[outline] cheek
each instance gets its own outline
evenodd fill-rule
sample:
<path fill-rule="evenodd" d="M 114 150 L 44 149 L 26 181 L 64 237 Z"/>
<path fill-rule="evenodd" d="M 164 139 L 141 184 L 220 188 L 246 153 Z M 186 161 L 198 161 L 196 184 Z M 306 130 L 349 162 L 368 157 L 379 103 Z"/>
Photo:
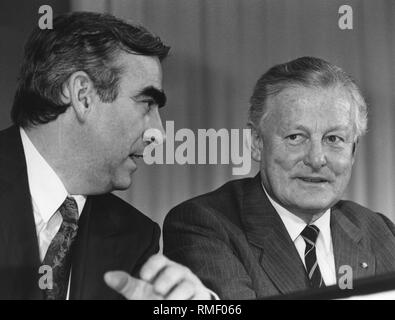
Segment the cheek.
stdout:
<path fill-rule="evenodd" d="M 134 123 L 129 123 L 129 125 L 127 129 L 127 133 L 129 138 L 129 144 L 133 144 L 141 138 L 141 140 L 144 133 L 145 126 L 144 121 L 145 120 L 141 119 L 137 121 L 132 122 Z"/>
<path fill-rule="evenodd" d="M 300 163 L 302 158 L 299 153 L 291 152 L 287 150 L 279 148 L 270 150 L 266 150 L 265 153 L 266 156 L 262 162 L 261 166 L 261 170 L 265 172 L 265 174 L 270 182 L 273 188 L 282 193 L 291 186 L 290 179 L 292 175 L 297 169 Z"/>
<path fill-rule="evenodd" d="M 329 157 L 328 158 L 328 166 L 336 176 L 348 176 L 351 174 L 351 170 L 353 165 L 353 158 L 351 154 L 336 154 Z"/>
<path fill-rule="evenodd" d="M 135 114 L 131 114 L 131 115 L 123 117 L 118 124 L 119 128 L 117 129 L 120 133 L 120 139 L 121 139 L 126 143 L 130 145 L 134 143 L 138 138 L 142 136 L 144 129 L 145 124 L 145 120 L 144 117 L 138 116 Z"/>
<path fill-rule="evenodd" d="M 302 163 L 303 157 L 303 152 L 301 152 L 293 150 L 289 150 L 285 148 L 279 147 L 277 148 L 272 150 L 272 165 L 278 170 L 284 171 L 286 172 L 290 172 L 297 167 L 299 163 Z"/>

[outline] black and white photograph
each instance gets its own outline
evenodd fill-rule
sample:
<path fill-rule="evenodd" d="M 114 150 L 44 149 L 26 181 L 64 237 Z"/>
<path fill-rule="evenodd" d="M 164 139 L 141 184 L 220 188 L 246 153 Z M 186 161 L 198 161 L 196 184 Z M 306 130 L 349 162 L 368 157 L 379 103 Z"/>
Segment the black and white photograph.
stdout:
<path fill-rule="evenodd" d="M 219 315 L 235 319 L 263 306 L 266 300 L 395 300 L 395 0 L 1 0 L 0 11 L 0 300 L 159 300 L 151 305 L 140 305 L 149 316 L 179 318 Z M 198 300 L 187 304 L 181 300 Z"/>

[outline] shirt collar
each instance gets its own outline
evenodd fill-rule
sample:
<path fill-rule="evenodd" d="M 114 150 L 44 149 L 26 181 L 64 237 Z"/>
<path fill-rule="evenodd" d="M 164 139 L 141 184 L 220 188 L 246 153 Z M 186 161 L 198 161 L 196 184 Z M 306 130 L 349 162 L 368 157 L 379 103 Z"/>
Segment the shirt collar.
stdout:
<path fill-rule="evenodd" d="M 292 213 L 272 199 L 267 192 L 262 183 L 262 187 L 266 195 L 274 208 L 279 215 L 287 231 L 290 236 L 292 241 L 295 242 L 296 240 L 307 225 L 301 218 Z M 331 241 L 330 220 L 330 209 L 328 209 L 321 217 L 312 223 L 318 227 L 324 243 L 325 249 L 328 252 L 330 252 L 332 240 Z"/>
<path fill-rule="evenodd" d="M 313 222 L 313 226 L 314 225 L 318 227 L 320 231 L 320 235 L 322 235 L 325 248 L 326 252 L 330 252 L 331 250 L 332 240 L 331 236 L 330 221 L 330 209 L 327 209 L 327 210 L 320 218 Z"/>
<path fill-rule="evenodd" d="M 38 151 L 29 138 L 23 128 L 20 128 L 20 132 L 26 160 L 28 179 L 31 196 L 38 212 L 46 224 L 52 216 L 59 208 L 61 206 L 68 195 L 68 193 L 64 185 L 56 173 Z M 86 201 L 86 196 L 78 195 L 73 196 L 77 203 L 79 215 L 80 215 Z"/>

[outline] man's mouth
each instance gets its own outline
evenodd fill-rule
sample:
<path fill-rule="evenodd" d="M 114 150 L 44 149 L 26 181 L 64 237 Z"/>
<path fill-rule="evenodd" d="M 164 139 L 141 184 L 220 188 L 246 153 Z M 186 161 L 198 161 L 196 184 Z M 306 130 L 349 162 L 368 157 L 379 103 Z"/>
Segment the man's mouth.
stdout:
<path fill-rule="evenodd" d="M 308 183 L 326 183 L 330 182 L 329 179 L 328 179 L 324 177 L 297 177 L 297 179 L 301 180 Z"/>
<path fill-rule="evenodd" d="M 130 153 L 129 158 L 135 159 L 139 159 L 143 158 L 143 155 L 141 154 L 131 154 Z"/>

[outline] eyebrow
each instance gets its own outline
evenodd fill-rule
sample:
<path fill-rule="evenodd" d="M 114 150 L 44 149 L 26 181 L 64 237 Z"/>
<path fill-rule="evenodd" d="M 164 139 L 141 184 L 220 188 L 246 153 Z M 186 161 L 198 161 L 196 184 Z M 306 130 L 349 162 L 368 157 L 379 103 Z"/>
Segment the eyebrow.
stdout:
<path fill-rule="evenodd" d="M 330 127 L 327 131 L 326 129 L 327 134 L 329 132 L 343 130 L 347 130 L 348 128 L 348 126 L 346 125 L 338 125 L 336 126 Z M 299 125 L 295 128 L 298 130 L 310 131 L 308 130 L 310 129 L 302 125 Z"/>
<path fill-rule="evenodd" d="M 329 128 L 330 129 L 326 132 L 339 131 L 344 131 L 342 130 L 348 131 L 346 130 L 350 127 L 346 125 L 339 125 L 337 126 L 336 126 Z"/>
<path fill-rule="evenodd" d="M 164 106 L 166 104 L 167 98 L 163 90 L 160 90 L 152 86 L 145 88 L 135 96 L 136 98 L 145 97 L 149 97 L 153 99 L 158 106 L 158 108 L 160 108 Z"/>

